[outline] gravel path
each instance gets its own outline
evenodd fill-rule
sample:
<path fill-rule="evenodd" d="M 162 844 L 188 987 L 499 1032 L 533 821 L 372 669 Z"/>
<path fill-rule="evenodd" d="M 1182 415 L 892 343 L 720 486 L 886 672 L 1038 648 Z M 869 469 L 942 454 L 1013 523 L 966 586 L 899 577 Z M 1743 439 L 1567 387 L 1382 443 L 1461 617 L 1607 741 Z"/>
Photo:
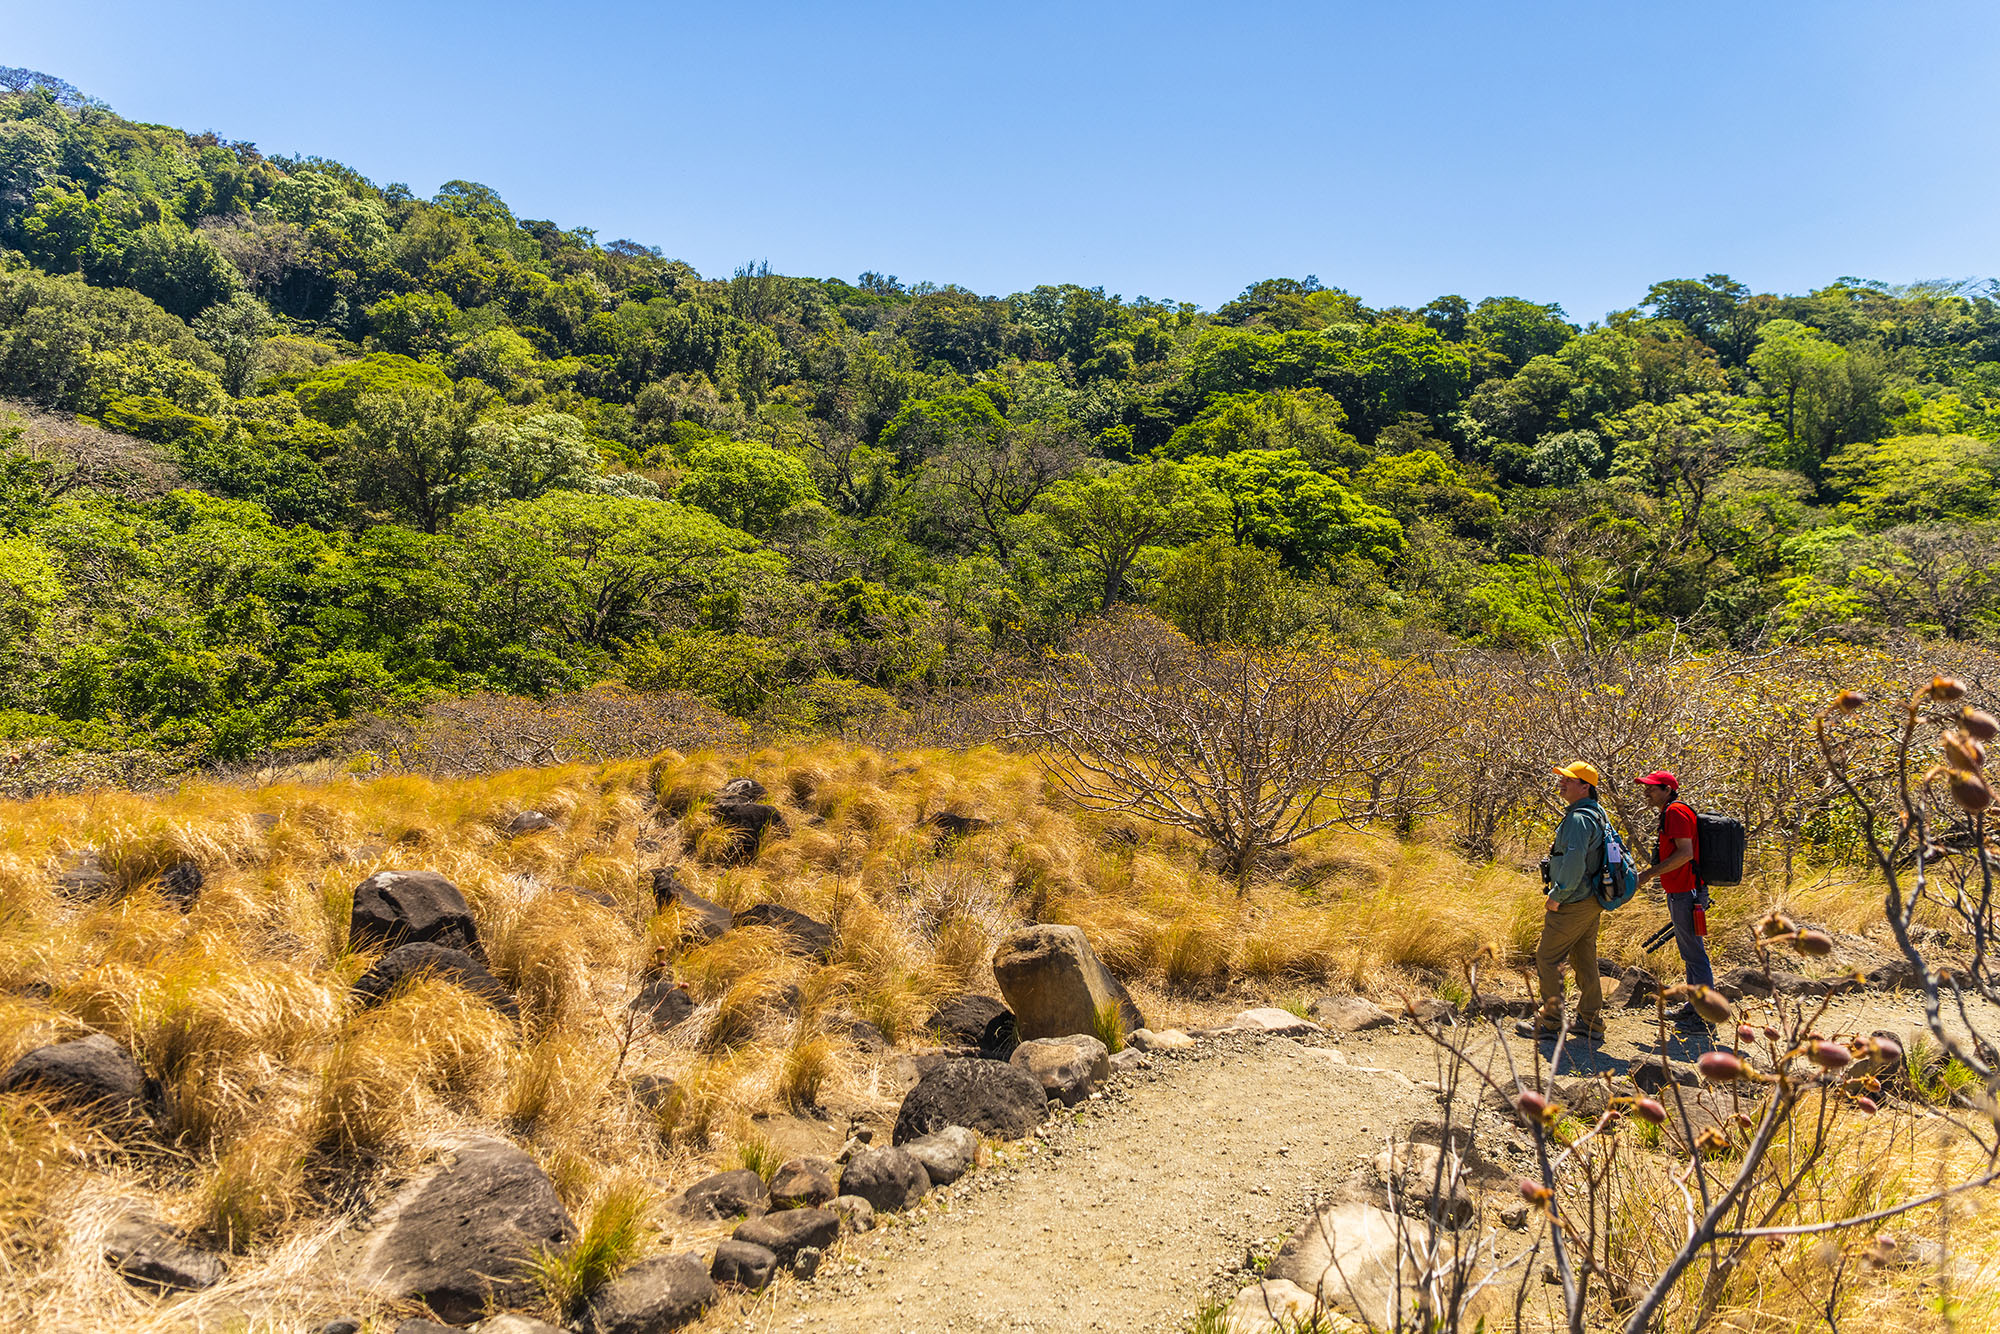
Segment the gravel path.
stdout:
<path fill-rule="evenodd" d="M 1421 1079 L 1435 1077 L 1430 1045 L 1419 1035 L 1399 1033 L 1338 1043 L 1353 1064 L 1339 1064 L 1329 1038 L 1211 1037 L 1189 1056 L 1153 1057 L 1153 1068 L 1117 1084 L 1108 1098 L 1053 1120 L 1045 1141 L 1009 1150 L 999 1166 L 975 1172 L 908 1221 L 898 1219 L 849 1242 L 841 1259 L 809 1287 L 784 1286 L 725 1327 L 835 1331 L 1172 1330 L 1182 1328 L 1219 1275 L 1240 1267 L 1247 1246 L 1269 1244 L 1300 1218 L 1316 1195 L 1380 1150 L 1390 1136 L 1437 1107 L 1433 1096 L 1396 1069 L 1366 1069 L 1361 1061 L 1401 1067 Z"/>

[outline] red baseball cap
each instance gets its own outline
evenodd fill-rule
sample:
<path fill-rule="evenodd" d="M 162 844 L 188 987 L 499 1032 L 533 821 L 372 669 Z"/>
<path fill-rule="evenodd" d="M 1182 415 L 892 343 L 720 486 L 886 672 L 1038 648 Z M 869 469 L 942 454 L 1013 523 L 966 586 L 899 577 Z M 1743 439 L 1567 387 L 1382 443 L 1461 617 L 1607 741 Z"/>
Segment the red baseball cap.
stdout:
<path fill-rule="evenodd" d="M 1678 781 L 1675 775 L 1670 771 L 1661 770 L 1649 773 L 1635 780 L 1640 784 L 1662 786 L 1678 790 Z"/>

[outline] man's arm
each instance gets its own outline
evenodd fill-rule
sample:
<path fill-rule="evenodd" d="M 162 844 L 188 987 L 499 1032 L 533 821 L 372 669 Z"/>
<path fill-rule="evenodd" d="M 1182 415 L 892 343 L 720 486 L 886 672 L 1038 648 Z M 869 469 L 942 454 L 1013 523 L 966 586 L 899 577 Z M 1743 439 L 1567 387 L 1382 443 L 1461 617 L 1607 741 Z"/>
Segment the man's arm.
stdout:
<path fill-rule="evenodd" d="M 1639 883 L 1643 885 L 1650 880 L 1660 878 L 1667 872 L 1685 865 L 1692 861 L 1695 855 L 1692 838 L 1675 838 L 1674 843 L 1674 850 L 1667 859 L 1649 868 L 1639 876 Z"/>
<path fill-rule="evenodd" d="M 1568 900 L 1559 898 L 1582 884 L 1587 871 L 1592 821 L 1580 812 L 1568 813 L 1559 826 L 1550 854 L 1550 864 L 1552 889 L 1546 906 L 1552 911 Z"/>

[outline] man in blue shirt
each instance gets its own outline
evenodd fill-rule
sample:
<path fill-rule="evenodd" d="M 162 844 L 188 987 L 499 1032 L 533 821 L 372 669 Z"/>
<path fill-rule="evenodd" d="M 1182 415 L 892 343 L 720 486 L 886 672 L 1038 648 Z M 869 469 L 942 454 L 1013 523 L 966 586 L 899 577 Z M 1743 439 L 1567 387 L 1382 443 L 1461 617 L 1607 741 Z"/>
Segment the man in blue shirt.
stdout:
<path fill-rule="evenodd" d="M 1581 999 L 1572 1033 L 1584 1039 L 1604 1037 L 1603 1000 L 1596 951 L 1602 908 L 1596 891 L 1608 818 L 1597 798 L 1598 770 L 1585 762 L 1575 761 L 1556 769 L 1558 792 L 1568 805 L 1549 852 L 1545 911 L 1535 960 L 1542 1002 L 1536 1018 L 1519 1022 L 1516 1030 L 1524 1037 L 1553 1040 L 1560 1030 L 1563 1007 L 1563 965 L 1566 960 L 1575 976 Z"/>

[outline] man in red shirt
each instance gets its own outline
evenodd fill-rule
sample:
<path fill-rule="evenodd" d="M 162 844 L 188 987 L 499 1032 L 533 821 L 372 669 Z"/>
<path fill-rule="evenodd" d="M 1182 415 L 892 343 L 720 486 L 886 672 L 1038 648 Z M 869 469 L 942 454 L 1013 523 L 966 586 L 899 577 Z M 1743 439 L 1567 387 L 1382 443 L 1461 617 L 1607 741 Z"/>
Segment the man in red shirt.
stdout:
<path fill-rule="evenodd" d="M 1664 769 L 1637 779 L 1649 806 L 1662 814 L 1654 865 L 1639 875 L 1640 886 L 1658 878 L 1667 898 L 1676 941 L 1689 984 L 1712 985 L 1715 978 L 1704 940 L 1707 891 L 1696 877 L 1697 831 L 1695 810 L 1679 799 L 1677 777 Z M 1708 1029 L 1706 1024 L 1689 1004 L 1668 1015 L 1681 1027 Z"/>

